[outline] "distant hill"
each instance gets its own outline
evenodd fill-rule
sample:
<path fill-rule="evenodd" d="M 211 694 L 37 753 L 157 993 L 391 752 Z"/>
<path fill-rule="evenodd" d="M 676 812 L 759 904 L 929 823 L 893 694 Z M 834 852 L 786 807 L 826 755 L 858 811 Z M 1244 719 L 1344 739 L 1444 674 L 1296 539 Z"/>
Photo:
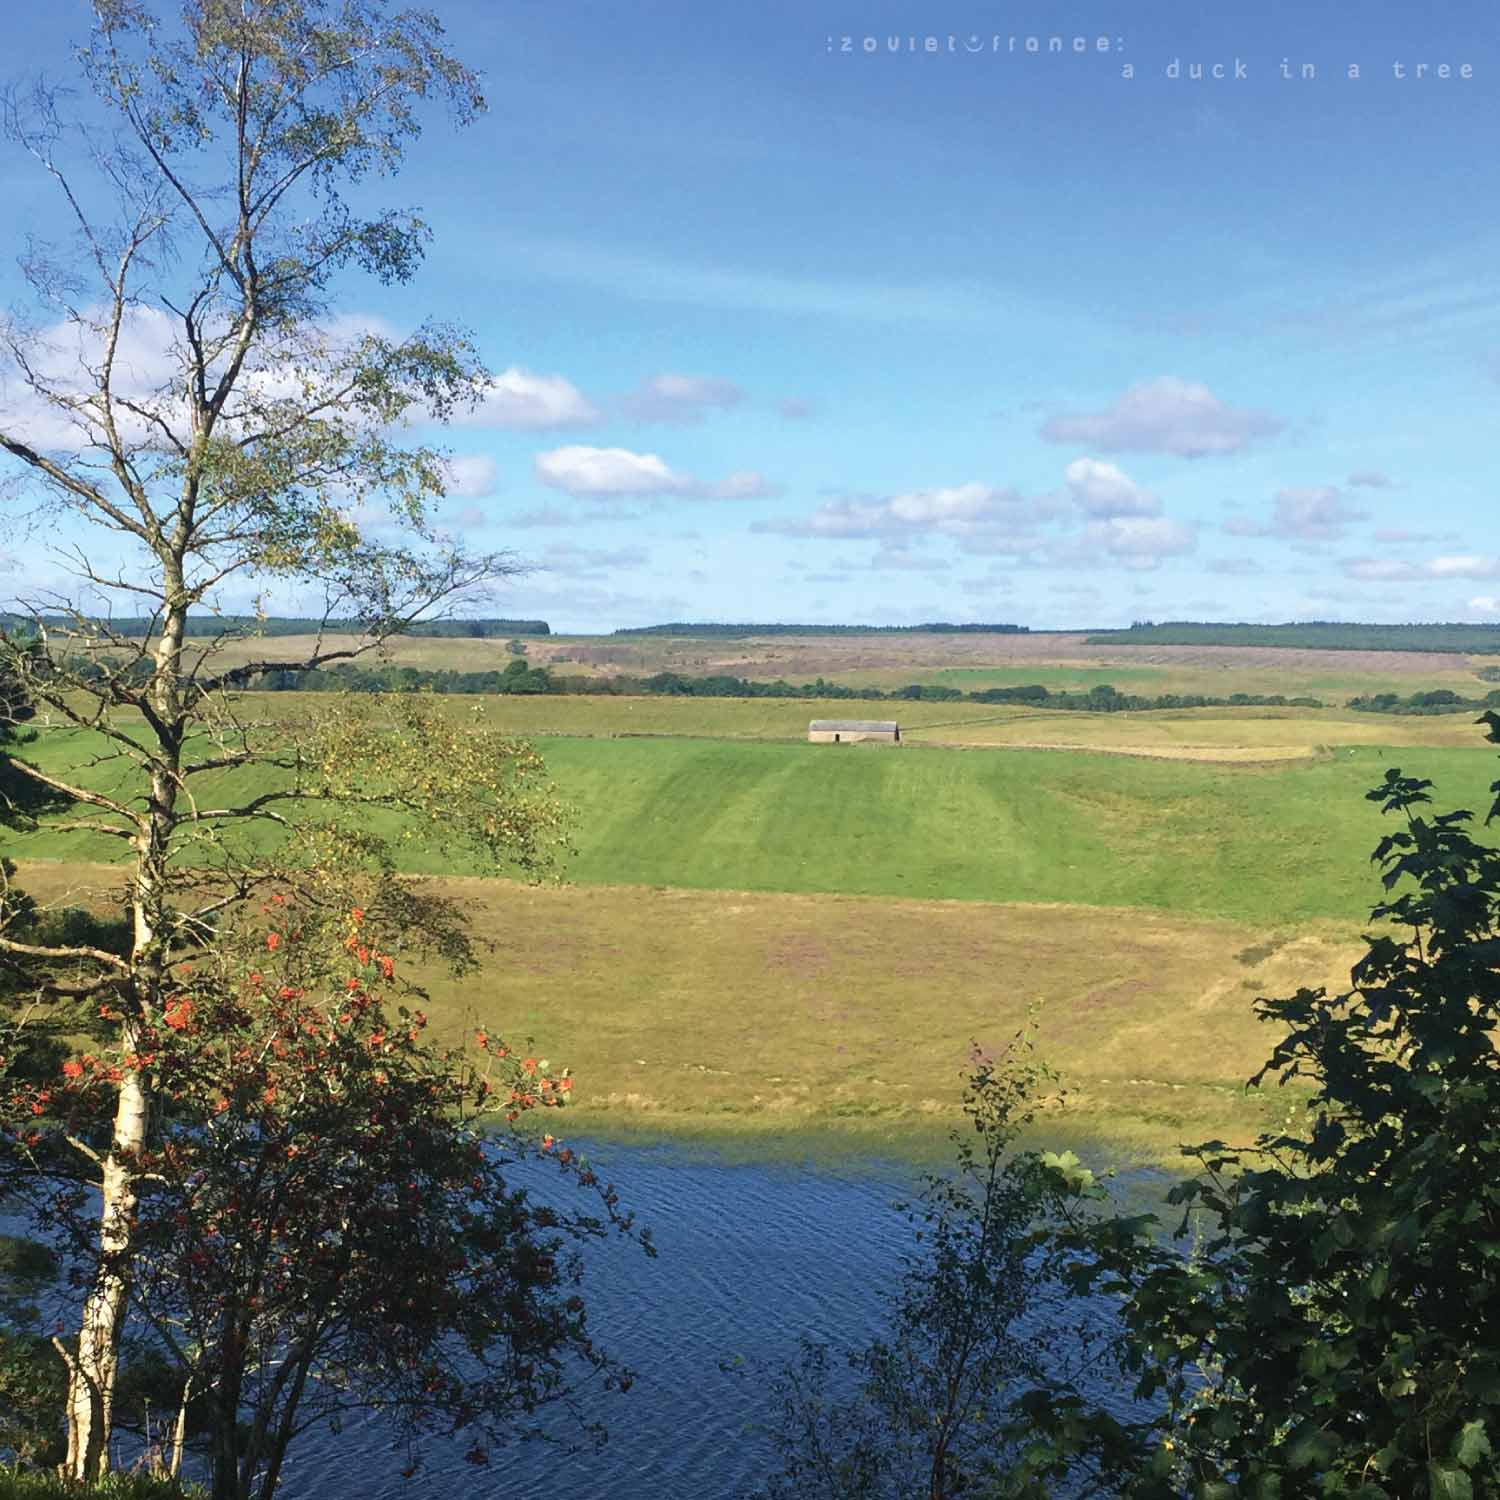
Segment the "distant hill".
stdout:
<path fill-rule="evenodd" d="M 762 623 L 673 622 L 643 627 L 619 628 L 612 633 L 617 636 L 643 635 L 736 638 L 767 636 L 817 636 L 855 634 L 1011 634 L 1028 633 L 1028 627 L 1015 624 L 983 623 L 962 624 L 938 622 L 901 626 Z"/>
<path fill-rule="evenodd" d="M 197 616 L 188 621 L 186 635 L 195 638 L 213 637 L 226 632 L 239 631 L 269 637 L 317 634 L 359 634 L 363 626 L 356 620 L 283 617 L 218 616 Z M 503 638 L 551 635 L 550 625 L 542 620 L 497 619 L 448 619 L 414 624 L 403 633 L 413 636 L 455 638 Z M 132 638 L 143 638 L 154 632 L 154 621 L 142 619 L 112 619 L 106 623 L 117 634 Z M 32 624 L 30 617 L 13 614 L 0 614 L 0 629 L 24 628 Z M 76 622 L 67 615 L 42 616 L 45 625 L 63 629 L 72 627 Z"/>
<path fill-rule="evenodd" d="M 1224 623 L 1173 621 L 1165 622 L 1139 622 L 1128 629 L 1093 633 L 1086 638 L 1089 645 L 1210 645 L 1280 647 L 1314 649 L 1500 654 L 1500 624 L 1446 623 L 1377 624 L 1316 621 L 1278 624 Z"/>

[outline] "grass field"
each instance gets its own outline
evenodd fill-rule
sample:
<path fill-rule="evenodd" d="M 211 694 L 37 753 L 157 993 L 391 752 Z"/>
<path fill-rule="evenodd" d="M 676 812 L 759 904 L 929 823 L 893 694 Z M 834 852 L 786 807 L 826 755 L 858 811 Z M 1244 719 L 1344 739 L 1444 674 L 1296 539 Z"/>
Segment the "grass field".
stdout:
<path fill-rule="evenodd" d="M 1255 995 L 1289 993 L 1300 983 L 1346 981 L 1353 950 L 1337 927 L 1291 931 L 1133 911 L 628 887 L 540 888 L 495 881 L 435 881 L 470 907 L 476 932 L 494 943 L 481 978 L 458 981 L 425 972 L 435 1028 L 456 1039 L 480 1022 L 518 1040 L 534 1035 L 552 1060 L 573 1066 L 580 1083 L 567 1128 L 576 1135 L 671 1134 L 738 1151 L 786 1154 L 854 1149 L 922 1156 L 938 1152 L 952 1123 L 972 1042 L 998 1053 L 1040 1002 L 1040 1044 L 1069 1087 L 1068 1109 L 1047 1128 L 1108 1145 L 1122 1157 L 1173 1162 L 1180 1141 L 1250 1133 L 1286 1104 L 1285 1094 L 1242 1090 L 1273 1040 L 1250 1012 Z M 83 898 L 111 880 L 106 867 L 23 865 L 24 885 L 45 899 Z"/>
<path fill-rule="evenodd" d="M 520 695 L 440 698 L 445 710 L 462 719 L 480 713 L 487 725 L 524 737 L 577 736 L 611 738 L 641 736 L 805 741 L 808 723 L 813 718 L 896 718 L 907 744 L 1089 749 L 1116 753 L 1221 761 L 1311 758 L 1337 745 L 1408 746 L 1471 746 L 1480 742 L 1470 714 L 1407 717 L 1334 710 L 1229 708 L 1101 714 L 1023 706 L 826 699 L 768 699 Z M 268 716 L 289 718 L 318 713 L 323 694 L 248 694 Z"/>
<path fill-rule="evenodd" d="M 1254 766 L 1020 749 L 1000 753 L 943 748 L 824 747 L 743 740 L 543 738 L 537 741 L 564 798 L 577 810 L 577 852 L 567 874 L 586 884 L 615 884 L 1142 907 L 1265 923 L 1318 919 L 1355 920 L 1368 903 L 1365 857 L 1381 831 L 1379 814 L 1361 794 L 1380 779 L 1394 752 L 1368 747 L 1346 748 L 1323 758 Z M 1493 757 L 1481 749 L 1423 747 L 1400 758 L 1438 781 L 1443 795 L 1478 804 L 1493 773 Z M 96 835 L 43 832 L 14 841 L 21 856 L 78 860 L 113 859 L 115 843 Z M 55 767 L 75 763 L 94 746 L 93 736 L 67 730 L 42 736 L 40 758 Z M 415 845 L 402 848 L 410 869 L 431 875 L 488 873 Z M 245 796 L 265 788 L 258 772 L 224 774 L 215 797 Z"/>
<path fill-rule="evenodd" d="M 576 853 L 561 889 L 469 878 L 474 869 L 412 848 L 407 863 L 462 897 L 496 950 L 480 981 L 430 976 L 435 1016 L 455 1031 L 476 1017 L 535 1037 L 582 1077 L 577 1134 L 662 1133 L 789 1155 L 820 1149 L 936 1150 L 956 1108 L 968 1043 L 999 1047 L 1042 1001 L 1041 1044 L 1072 1090 L 1068 1114 L 1047 1127 L 1137 1158 L 1170 1159 L 1179 1140 L 1251 1133 L 1287 1095 L 1245 1096 L 1239 1087 L 1273 1043 L 1251 1014 L 1254 995 L 1345 979 L 1361 923 L 1379 892 L 1367 855 L 1388 825 L 1363 795 L 1392 764 L 1436 780 L 1438 805 L 1485 808 L 1496 762 L 1467 716 L 1419 718 L 1255 709 L 1100 715 L 957 704 L 515 697 L 439 699 L 445 710 L 536 738 L 562 794 L 576 808 Z M 82 862 L 115 857 L 113 841 L 42 833 L 10 842 L 39 894 L 100 886 L 108 877 Z M 903 748 L 807 746 L 809 717 L 899 716 L 908 742 Z M 80 732 L 45 730 L 34 749 L 54 769 L 89 759 L 99 743 Z M 261 695 L 260 710 L 292 718 L 322 711 L 317 695 Z M 223 792 L 263 785 L 242 773 Z"/>

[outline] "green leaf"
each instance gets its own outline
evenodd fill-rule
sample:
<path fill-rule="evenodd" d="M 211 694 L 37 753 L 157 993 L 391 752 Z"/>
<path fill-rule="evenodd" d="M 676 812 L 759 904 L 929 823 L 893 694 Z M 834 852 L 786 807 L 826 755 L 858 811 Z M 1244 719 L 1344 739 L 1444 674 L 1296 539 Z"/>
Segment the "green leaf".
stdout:
<path fill-rule="evenodd" d="M 1487 1435 L 1484 1419 L 1476 1419 L 1464 1424 L 1454 1441 L 1451 1456 L 1463 1469 L 1473 1469 L 1484 1458 L 1491 1456 L 1493 1450 Z"/>
<path fill-rule="evenodd" d="M 1433 1461 L 1428 1464 L 1429 1487 L 1432 1500 L 1473 1500 L 1474 1490 L 1469 1474 L 1461 1469 L 1453 1468 Z"/>

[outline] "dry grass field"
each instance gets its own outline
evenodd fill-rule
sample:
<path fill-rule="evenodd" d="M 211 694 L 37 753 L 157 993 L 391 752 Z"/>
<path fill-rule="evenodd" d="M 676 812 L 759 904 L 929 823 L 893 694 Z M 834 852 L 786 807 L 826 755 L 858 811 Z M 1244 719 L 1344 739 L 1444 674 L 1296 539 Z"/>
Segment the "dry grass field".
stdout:
<path fill-rule="evenodd" d="M 1285 1093 L 1242 1088 L 1274 1041 L 1250 1008 L 1256 995 L 1289 993 L 1302 983 L 1347 982 L 1352 934 L 1331 924 L 1275 931 L 1154 911 L 624 887 L 534 887 L 507 882 L 454 879 L 436 882 L 472 910 L 475 934 L 492 945 L 481 975 L 462 980 L 420 970 L 437 1030 L 458 1039 L 479 1023 L 518 1040 L 533 1036 L 551 1060 L 571 1065 L 580 1080 L 570 1130 L 580 1136 L 642 1133 L 690 1136 L 729 1150 L 778 1153 L 853 1149 L 921 1155 L 937 1151 L 953 1122 L 972 1044 L 996 1053 L 1037 1013 L 1041 1047 L 1068 1087 L 1066 1109 L 1047 1128 L 1105 1145 L 1122 1158 L 1173 1163 L 1180 1142 L 1220 1135 L 1247 1137 L 1288 1103 Z M 48 901 L 87 901 L 112 882 L 109 867 L 36 863 L 22 868 L 25 888 Z"/>

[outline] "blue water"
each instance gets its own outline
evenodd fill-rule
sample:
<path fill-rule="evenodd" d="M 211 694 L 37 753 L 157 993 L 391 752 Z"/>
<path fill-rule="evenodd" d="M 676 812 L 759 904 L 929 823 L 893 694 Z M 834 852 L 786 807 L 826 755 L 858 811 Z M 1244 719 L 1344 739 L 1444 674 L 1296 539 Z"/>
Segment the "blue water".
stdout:
<path fill-rule="evenodd" d="M 589 1151 L 597 1172 L 620 1189 L 623 1204 L 652 1230 L 659 1254 L 651 1260 L 636 1245 L 619 1240 L 590 1247 L 583 1291 L 597 1344 L 631 1367 L 637 1377 L 627 1394 L 599 1393 L 592 1412 L 611 1429 L 607 1447 L 570 1456 L 541 1443 L 522 1443 L 480 1470 L 462 1461 L 463 1444 L 428 1444 L 419 1476 L 406 1482 L 376 1418 L 337 1437 L 310 1432 L 290 1452 L 281 1492 L 295 1499 L 369 1500 L 421 1494 L 516 1495 L 566 1485 L 615 1500 L 707 1500 L 736 1495 L 763 1476 L 771 1451 L 755 1425 L 770 1417 L 764 1375 L 795 1355 L 801 1334 L 842 1344 L 860 1342 L 872 1332 L 910 1233 L 890 1203 L 911 1191 L 912 1177 L 895 1166 L 870 1166 L 851 1176 L 772 1165 L 721 1165 L 692 1160 L 672 1151 L 613 1147 Z M 744 1374 L 723 1374 L 720 1364 L 742 1359 Z"/>
<path fill-rule="evenodd" d="M 769 1377 L 796 1352 L 804 1333 L 839 1350 L 864 1344 L 881 1324 L 884 1301 L 900 1276 L 900 1254 L 912 1246 L 910 1225 L 891 1205 L 914 1191 L 914 1173 L 894 1164 L 862 1163 L 850 1171 L 704 1162 L 667 1149 L 605 1147 L 590 1152 L 596 1167 L 653 1233 L 660 1253 L 651 1260 L 634 1244 L 619 1241 L 592 1247 L 583 1289 L 596 1342 L 636 1371 L 635 1385 L 624 1395 L 598 1394 L 590 1411 L 611 1429 L 607 1447 L 570 1456 L 542 1443 L 519 1444 L 479 1470 L 462 1460 L 463 1443 L 428 1443 L 418 1476 L 402 1480 L 403 1455 L 394 1453 L 378 1418 L 346 1426 L 339 1436 L 314 1431 L 299 1439 L 288 1456 L 281 1492 L 293 1500 L 364 1500 L 437 1495 L 498 1496 L 565 1492 L 632 1500 L 728 1500 L 756 1487 L 774 1460 L 764 1429 L 773 1416 Z M 742 1360 L 740 1374 L 720 1372 L 722 1361 Z"/>

